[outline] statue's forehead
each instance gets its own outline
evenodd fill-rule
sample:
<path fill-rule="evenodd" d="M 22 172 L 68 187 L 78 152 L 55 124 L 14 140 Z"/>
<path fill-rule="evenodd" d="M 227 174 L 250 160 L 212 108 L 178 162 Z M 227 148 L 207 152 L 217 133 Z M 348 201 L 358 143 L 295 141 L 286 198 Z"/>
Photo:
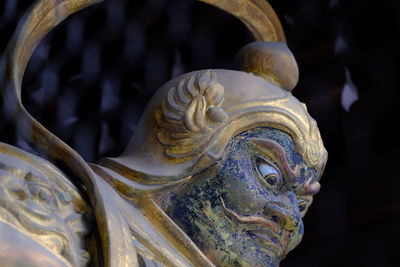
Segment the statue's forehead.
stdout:
<path fill-rule="evenodd" d="M 289 133 L 279 129 L 270 127 L 259 127 L 248 130 L 234 137 L 230 143 L 229 147 L 235 150 L 239 149 L 243 149 L 248 150 L 248 143 L 251 138 L 255 138 L 266 139 L 272 140 L 279 144 L 284 149 L 288 163 L 292 169 L 295 169 L 298 164 L 301 171 L 299 182 L 305 182 L 309 178 L 318 179 L 320 171 L 319 171 L 312 167 L 309 167 L 306 162 L 302 155 L 298 153 L 295 149 L 295 145 L 293 140 Z"/>

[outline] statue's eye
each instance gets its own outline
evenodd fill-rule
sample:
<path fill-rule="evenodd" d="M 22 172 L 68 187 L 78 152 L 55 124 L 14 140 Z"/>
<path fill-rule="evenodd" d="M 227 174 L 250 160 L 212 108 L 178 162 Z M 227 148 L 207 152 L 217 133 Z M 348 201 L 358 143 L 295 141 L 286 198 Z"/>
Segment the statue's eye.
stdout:
<path fill-rule="evenodd" d="M 264 160 L 262 159 L 257 159 L 256 164 L 257 162 L 257 168 L 259 173 L 269 185 L 274 187 L 275 186 L 279 185 L 281 182 L 280 174 L 279 173 L 275 167 Z"/>
<path fill-rule="evenodd" d="M 265 178 L 265 179 L 267 182 L 268 183 L 273 186 L 277 183 L 278 179 L 276 174 L 272 173 L 270 174 L 268 174 Z"/>

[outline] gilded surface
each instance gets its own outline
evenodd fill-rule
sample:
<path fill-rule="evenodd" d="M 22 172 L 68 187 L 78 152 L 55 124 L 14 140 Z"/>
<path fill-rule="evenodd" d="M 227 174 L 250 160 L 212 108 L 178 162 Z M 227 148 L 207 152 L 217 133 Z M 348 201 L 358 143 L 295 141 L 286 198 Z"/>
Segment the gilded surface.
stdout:
<path fill-rule="evenodd" d="M 294 151 L 293 141 L 289 135 L 282 131 L 271 128 L 256 128 L 236 136 L 230 143 L 224 156 L 214 168 L 213 173 L 207 172 L 198 174 L 191 179 L 195 180 L 167 194 L 160 194 L 159 203 L 166 211 L 203 251 L 210 258 L 219 265 L 230 266 L 275 266 L 291 250 L 300 242 L 303 231 L 303 227 L 301 219 L 312 200 L 312 196 L 317 190 L 311 191 L 306 189 L 306 185 L 311 183 L 313 187 L 318 187 L 318 180 L 319 172 L 313 168 L 308 167 L 300 155 Z"/>
<path fill-rule="evenodd" d="M 2 238 L 0 242 L 0 258 L 3 265 L 23 265 L 27 262 L 36 266 L 68 266 L 85 265 L 89 260 L 89 256 L 84 239 L 89 230 L 86 216 L 90 215 L 90 209 L 77 190 L 58 168 L 42 159 L 13 147 L 0 143 L 0 234 Z M 19 254 L 23 251 L 24 257 Z M 20 251 L 16 250 L 20 246 Z M 9 243 L 12 239 L 13 243 Z"/>
<path fill-rule="evenodd" d="M 211 70 L 198 74 L 194 74 L 189 77 L 182 79 L 176 87 L 172 87 L 168 92 L 166 98 L 162 100 L 160 109 L 155 113 L 155 118 L 157 122 L 158 126 L 161 130 L 157 134 L 157 140 L 165 146 L 165 154 L 169 157 L 173 158 L 179 161 L 183 161 L 191 159 L 197 156 L 202 151 L 202 147 L 206 146 L 215 131 L 225 123 L 227 119 L 227 115 L 224 110 L 220 107 L 224 97 L 224 87 L 217 82 L 217 74 Z"/>
<path fill-rule="evenodd" d="M 34 49 L 46 33 L 71 14 L 98 1 L 94 0 L 39 0 L 22 20 L 7 50 L 1 66 L 0 79 L 5 110 L 23 138 L 51 160 L 62 164 L 80 188 L 76 189 L 63 173 L 45 160 L 4 144 L 0 144 L 0 229 L 2 233 L 0 243 L 0 256 L 10 264 L 21 265 L 27 260 L 37 266 L 83 266 L 90 260 L 93 265 L 121 266 L 276 266 L 301 240 L 303 233 L 302 219 L 320 186 L 319 182 L 327 157 L 316 123 L 309 115 L 305 106 L 290 94 L 298 80 L 298 68 L 293 56 L 284 43 L 285 39 L 278 19 L 269 4 L 262 0 L 202 0 L 232 14 L 243 21 L 258 42 L 243 48 L 236 60 L 243 71 L 223 70 L 205 70 L 184 74 L 169 81 L 157 91 L 148 105 L 128 146 L 122 155 L 116 158 L 101 159 L 98 165 L 86 163 L 76 152 L 47 130 L 27 113 L 21 102 L 21 82 L 26 65 Z M 94 222 L 89 229 L 83 218 L 91 209 Z M 84 236 L 90 230 L 91 234 L 89 239 Z M 87 204 L 82 197 L 87 197 Z"/>
<path fill-rule="evenodd" d="M 103 169 L 108 169 L 108 182 L 122 195 L 136 202 L 149 199 L 165 212 L 165 216 L 176 223 L 176 228 L 183 230 L 187 238 L 194 242 L 204 255 L 215 264 L 221 266 L 275 266 L 299 243 L 303 234 L 302 218 L 312 201 L 312 196 L 319 191 L 320 186 L 318 181 L 324 167 L 327 155 L 314 120 L 308 114 L 304 106 L 288 92 L 256 76 L 242 72 L 223 70 L 204 70 L 183 75 L 169 82 L 159 90 L 150 102 L 127 149 L 120 157 L 100 160 Z M 192 124 L 196 125 L 202 119 L 205 125 L 210 125 L 206 118 L 207 107 L 212 108 L 204 96 L 206 89 L 201 90 L 198 82 L 203 76 L 207 88 L 216 88 L 221 94 L 214 103 L 218 103 L 219 110 L 225 114 L 220 123 L 208 127 L 191 129 Z M 191 105 L 184 106 L 179 91 L 187 97 L 192 96 L 196 116 L 184 116 Z M 174 147 L 186 153 L 179 161 L 168 149 Z M 160 141 L 160 129 L 170 134 L 168 143 Z M 203 144 L 199 140 L 203 136 L 207 139 Z M 192 86 L 194 94 L 189 92 L 188 86 Z M 172 235 L 169 240 L 178 239 Z M 190 138 L 195 141 L 185 143 Z M 147 206 L 142 206 L 145 213 Z"/>

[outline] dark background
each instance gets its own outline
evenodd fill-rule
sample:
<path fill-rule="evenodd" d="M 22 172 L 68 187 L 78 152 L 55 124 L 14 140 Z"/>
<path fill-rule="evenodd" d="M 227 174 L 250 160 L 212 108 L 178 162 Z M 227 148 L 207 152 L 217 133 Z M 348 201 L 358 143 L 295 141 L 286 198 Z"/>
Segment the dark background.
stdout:
<path fill-rule="evenodd" d="M 302 243 L 282 262 L 282 266 L 400 266 L 397 245 L 400 241 L 400 163 L 398 132 L 400 65 L 399 49 L 400 1 L 270 0 L 271 4 L 280 18 L 287 36 L 288 45 L 297 59 L 300 71 L 300 81 L 293 94 L 307 105 L 310 113 L 317 121 L 329 155 L 328 164 L 321 182 L 322 188 L 305 219 L 305 235 Z M 158 87 L 177 74 L 205 68 L 234 68 L 234 55 L 244 45 L 252 41 L 251 35 L 239 21 L 220 10 L 192 0 L 108 0 L 72 16 L 58 27 L 40 44 L 28 66 L 23 85 L 23 103 L 39 121 L 74 148 L 88 161 L 93 162 L 103 156 L 117 156 L 122 152 L 135 128 L 146 103 Z M 20 16 L 30 7 L 31 1 L 4 0 L 0 4 L 0 58 Z M 17 135 L 11 123 L 0 117 L 0 140 L 31 150 Z M 347 112 L 342 102 L 349 102 L 348 91 L 359 96 Z"/>

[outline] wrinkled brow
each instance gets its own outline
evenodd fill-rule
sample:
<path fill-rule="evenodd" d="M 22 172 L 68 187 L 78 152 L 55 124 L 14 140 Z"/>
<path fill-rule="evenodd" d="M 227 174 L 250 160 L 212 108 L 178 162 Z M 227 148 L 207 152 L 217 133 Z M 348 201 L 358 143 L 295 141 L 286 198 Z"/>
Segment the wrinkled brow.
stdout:
<path fill-rule="evenodd" d="M 276 163 L 278 164 L 286 178 L 291 182 L 297 181 L 300 176 L 300 168 L 297 164 L 294 170 L 290 167 L 287 159 L 285 150 L 281 145 L 274 141 L 270 139 L 254 138 L 250 138 L 249 143 L 251 149 L 275 160 Z"/>

